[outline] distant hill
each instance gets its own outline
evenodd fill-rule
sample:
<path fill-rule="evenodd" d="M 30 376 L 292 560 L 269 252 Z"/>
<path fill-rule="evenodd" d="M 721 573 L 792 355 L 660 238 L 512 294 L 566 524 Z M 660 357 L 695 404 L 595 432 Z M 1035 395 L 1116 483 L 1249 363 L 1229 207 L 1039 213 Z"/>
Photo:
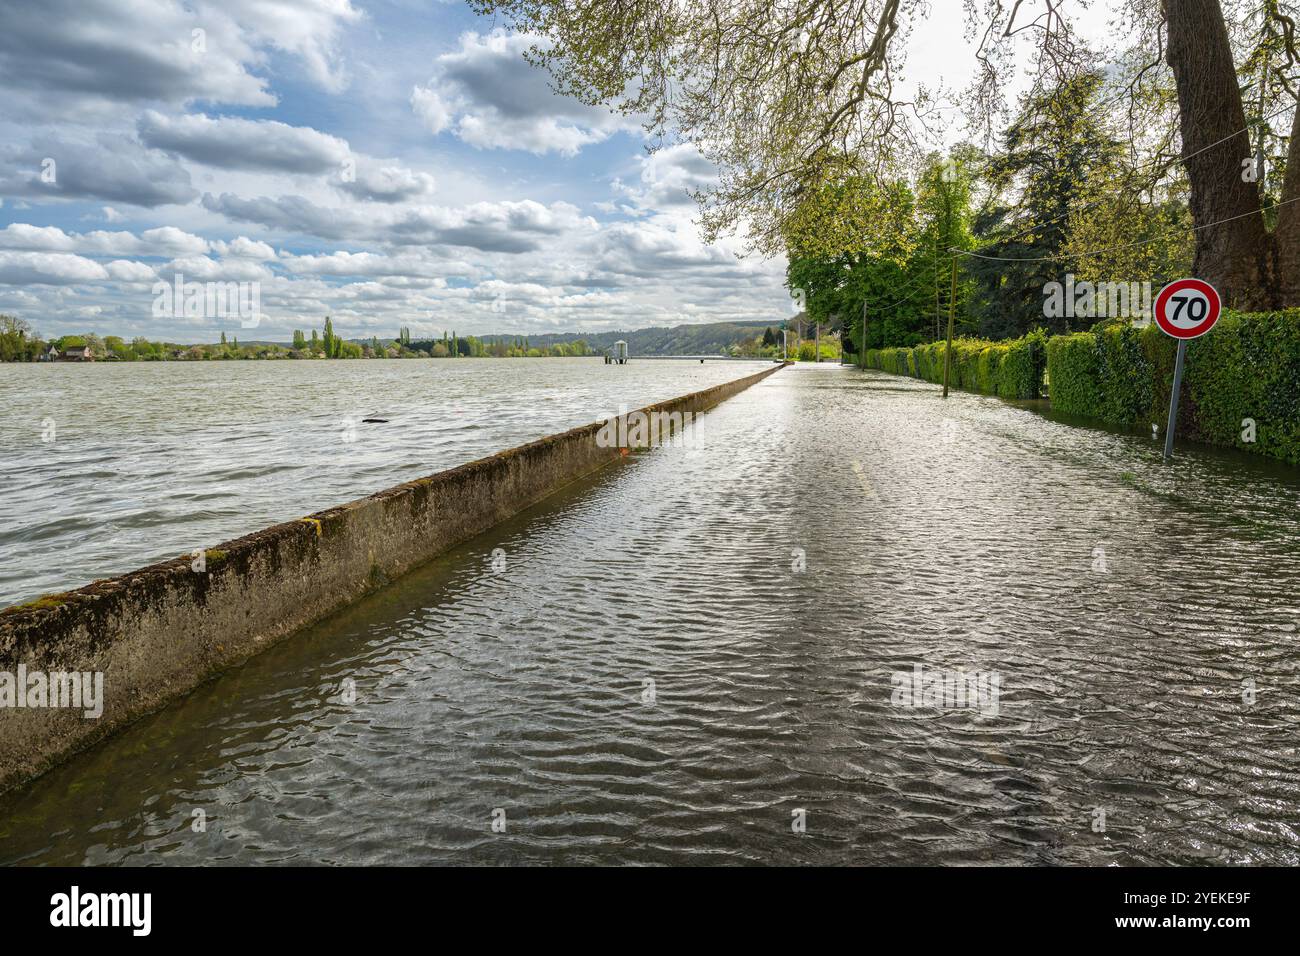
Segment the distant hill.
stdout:
<path fill-rule="evenodd" d="M 582 339 L 595 351 L 602 351 L 620 340 L 627 341 L 630 355 L 718 354 L 730 346 L 762 335 L 765 328 L 780 329 L 781 318 L 770 321 L 727 322 L 647 328 L 635 330 L 594 333 L 569 332 L 526 335 L 530 345 L 536 347 L 560 344 Z M 511 339 L 522 337 L 517 334 L 501 334 L 502 338 Z M 488 333 L 478 338 L 490 341 L 497 336 Z"/>

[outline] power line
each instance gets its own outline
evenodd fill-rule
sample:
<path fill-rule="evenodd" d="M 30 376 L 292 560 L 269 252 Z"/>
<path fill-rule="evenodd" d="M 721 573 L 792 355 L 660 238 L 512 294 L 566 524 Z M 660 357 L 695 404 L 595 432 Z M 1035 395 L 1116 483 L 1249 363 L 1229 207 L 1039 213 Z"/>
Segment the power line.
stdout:
<path fill-rule="evenodd" d="M 932 289 L 922 288 L 918 285 L 910 294 L 896 301 L 885 306 L 879 306 L 872 309 L 873 312 L 879 313 L 883 313 L 904 303 L 914 300 L 917 295 L 923 292 L 929 293 Z"/>
<path fill-rule="evenodd" d="M 915 277 L 912 281 L 903 284 L 913 289 L 909 294 L 895 301 L 883 306 L 871 305 L 870 311 L 874 313 L 882 313 L 904 303 L 915 299 L 916 295 L 923 292 L 927 293 L 932 290 L 928 285 L 929 280 L 925 275 Z M 863 301 L 870 305 L 870 294 L 863 295 Z"/>
<path fill-rule="evenodd" d="M 1183 229 L 1176 229 L 1139 241 L 1084 251 L 1053 256 L 1029 257 L 1004 257 L 984 255 L 976 252 L 951 249 L 953 256 L 968 256 L 993 261 L 1023 262 L 1040 261 L 1058 261 L 1077 258 L 1144 245 L 1181 233 Z M 1300 196 L 1249 212 L 1198 226 L 1193 226 L 1190 231 L 1195 232 L 1208 228 L 1251 216 L 1295 202 L 1300 201 Z"/>
<path fill-rule="evenodd" d="M 1106 201 L 1111 197 L 1107 196 L 1083 204 L 1068 211 L 1063 215 L 1037 223 L 1032 224 L 1011 235 L 997 238 L 999 243 L 1008 242 L 1036 229 L 1054 224 L 1066 219 L 1075 212 L 1087 209 Z M 1185 164 L 1191 159 L 1236 137 L 1251 132 L 1248 126 L 1178 159 Z M 1126 177 L 1131 177 L 1147 167 L 1161 164 L 1163 160 L 1154 160 L 1134 167 L 1124 172 Z M 1282 114 L 1296 108 L 1296 104 L 1291 104 L 1276 111 L 1261 119 L 1260 122 L 1268 122 Z"/>
<path fill-rule="evenodd" d="M 957 256 L 967 256 L 989 261 L 1021 262 L 1044 261 L 1059 261 L 1078 258 L 1145 245 L 1181 233 L 1181 228 L 1135 242 L 1055 256 L 1027 257 L 1007 257 L 991 256 L 968 250 L 949 249 L 950 254 Z M 999 242 L 1006 242 L 1042 226 L 1050 225 L 1067 218 L 1074 212 L 1097 205 L 1111 197 L 1104 197 L 1089 202 L 1058 217 L 1033 224 L 1009 236 L 999 238 Z M 1190 227 L 1195 232 L 1283 206 L 1300 200 L 1296 197 L 1254 211 L 1199 226 Z M 916 295 L 931 290 L 920 287 L 925 277 L 918 277 L 911 293 L 887 305 L 874 307 L 871 311 L 879 314 L 915 299 Z M 1180 158 L 1183 163 L 1238 136 L 1251 131 L 1248 126 Z M 1263 118 L 1260 122 L 1267 122 L 1297 106 L 1293 104 L 1276 111 Z M 1148 166 L 1158 165 L 1161 160 L 1154 160 L 1127 171 L 1126 175 L 1130 175 Z"/>

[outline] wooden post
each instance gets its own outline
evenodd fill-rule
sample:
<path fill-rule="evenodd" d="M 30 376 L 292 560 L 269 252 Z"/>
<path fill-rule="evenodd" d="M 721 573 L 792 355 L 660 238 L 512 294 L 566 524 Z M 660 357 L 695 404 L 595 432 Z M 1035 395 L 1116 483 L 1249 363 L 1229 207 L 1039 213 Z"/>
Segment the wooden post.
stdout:
<path fill-rule="evenodd" d="M 954 255 L 951 261 L 951 288 L 947 334 L 947 342 L 945 352 L 943 383 L 943 390 L 942 394 L 944 398 L 948 398 L 951 355 L 951 351 L 954 329 L 955 306 L 957 282 L 956 267 L 956 256 Z"/>
<path fill-rule="evenodd" d="M 816 357 L 815 361 L 819 364 L 821 360 L 820 355 L 820 322 L 818 321 L 815 328 Z"/>

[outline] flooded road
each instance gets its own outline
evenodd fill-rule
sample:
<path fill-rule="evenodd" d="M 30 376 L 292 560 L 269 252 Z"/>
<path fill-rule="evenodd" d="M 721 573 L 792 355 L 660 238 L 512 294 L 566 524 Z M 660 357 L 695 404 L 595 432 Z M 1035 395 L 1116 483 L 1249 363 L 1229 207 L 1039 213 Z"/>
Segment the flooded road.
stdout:
<path fill-rule="evenodd" d="M 48 864 L 418 863 L 1300 864 L 1300 473 L 1238 456 L 1185 447 L 1168 466 L 1151 438 L 1076 428 L 988 397 L 956 393 L 945 403 L 930 384 L 837 367 L 786 368 L 701 418 L 688 445 L 633 456 L 281 645 L 0 801 L 0 861 Z M 911 676 L 962 673 L 983 678 L 978 706 L 898 692 Z"/>

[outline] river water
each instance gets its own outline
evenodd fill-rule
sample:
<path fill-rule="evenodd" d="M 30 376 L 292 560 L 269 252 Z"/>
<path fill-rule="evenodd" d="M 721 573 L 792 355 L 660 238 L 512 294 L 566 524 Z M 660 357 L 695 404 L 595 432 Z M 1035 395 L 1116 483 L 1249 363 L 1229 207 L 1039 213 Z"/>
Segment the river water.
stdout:
<path fill-rule="evenodd" d="M 235 670 L 0 801 L 0 862 L 105 864 L 356 863 L 1300 864 L 1300 507 L 1300 474 L 1245 457 L 1187 447 L 1167 466 L 1151 438 L 1075 427 L 995 399 L 955 392 L 946 402 L 926 383 L 849 369 L 803 366 L 784 370 L 706 414 L 685 446 L 634 455 Z M 899 700 L 899 679 L 921 673 L 979 675 L 985 692 L 975 708 Z"/>
<path fill-rule="evenodd" d="M 622 403 L 633 408 L 711 386 L 769 365 L 744 362 L 643 361 L 616 367 L 591 359 L 306 362 L 280 361 L 0 365 L 0 551 L 0 608 L 184 554 L 609 415 Z"/>

